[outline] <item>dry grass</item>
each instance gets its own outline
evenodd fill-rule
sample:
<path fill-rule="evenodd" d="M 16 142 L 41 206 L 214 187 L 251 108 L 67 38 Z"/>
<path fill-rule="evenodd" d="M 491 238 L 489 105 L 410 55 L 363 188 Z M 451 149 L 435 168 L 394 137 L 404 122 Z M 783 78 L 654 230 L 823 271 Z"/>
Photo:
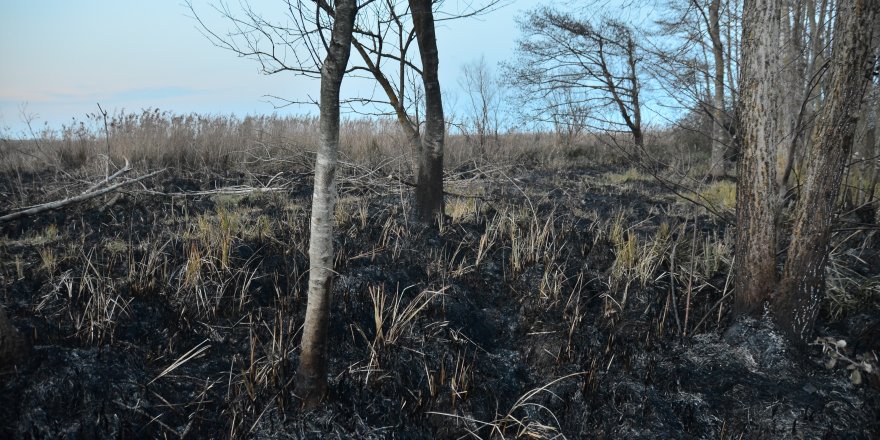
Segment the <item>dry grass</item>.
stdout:
<path fill-rule="evenodd" d="M 736 185 L 733 181 L 717 181 L 707 185 L 698 192 L 699 199 L 711 207 L 714 211 L 728 212 L 733 212 L 736 205 Z"/>
<path fill-rule="evenodd" d="M 482 421 L 467 417 L 449 413 L 433 412 L 427 413 L 454 419 L 465 423 L 468 432 L 474 439 L 483 439 L 477 431 L 485 430 L 489 432 L 488 438 L 510 438 L 549 439 L 566 438 L 561 433 L 561 425 L 558 419 L 551 409 L 539 401 L 546 394 L 550 399 L 558 398 L 552 390 L 553 386 L 565 381 L 586 374 L 584 373 L 574 373 L 556 379 L 542 386 L 532 389 L 521 395 L 506 413 L 500 414 L 492 421 Z"/>
<path fill-rule="evenodd" d="M 632 182 L 640 182 L 653 181 L 653 177 L 642 173 L 634 167 L 630 167 L 624 173 L 606 173 L 603 177 L 610 182 L 614 184 L 622 184 Z"/>
<path fill-rule="evenodd" d="M 205 169 L 228 172 L 282 165 L 310 169 L 313 154 L 319 143 L 317 118 L 310 116 L 250 116 L 242 118 L 231 116 L 180 115 L 148 108 L 140 113 L 117 113 L 108 120 L 109 148 L 101 115 L 90 115 L 84 120 L 72 122 L 57 129 L 47 127 L 23 139 L 0 138 L 0 171 L 16 173 L 49 169 L 69 171 L 88 167 L 94 175 L 101 175 L 114 164 L 122 164 L 127 157 L 137 169 L 153 169 L 167 167 L 190 170 Z M 572 146 L 559 145 L 554 134 L 544 132 L 522 133 L 512 131 L 499 136 L 499 147 L 477 155 L 479 146 L 466 136 L 450 133 L 446 139 L 445 163 L 449 170 L 477 160 L 486 163 L 510 162 L 554 164 L 564 167 L 579 158 L 589 156 L 591 161 L 619 161 L 618 155 L 597 141 L 585 138 L 582 143 Z M 347 118 L 341 124 L 341 158 L 343 163 L 368 168 L 382 168 L 385 176 L 403 169 L 409 175 L 417 160 L 397 123 L 393 119 Z"/>
<path fill-rule="evenodd" d="M 406 341 L 420 315 L 434 303 L 436 299 L 444 294 L 446 288 L 435 290 L 423 290 L 410 299 L 405 301 L 406 292 L 415 286 L 410 286 L 389 296 L 386 292 L 383 285 L 369 287 L 369 294 L 372 304 L 374 329 L 372 339 L 368 336 L 365 330 L 356 325 L 352 326 L 368 344 L 369 354 L 366 363 L 349 366 L 349 370 L 358 375 L 363 374 L 365 384 L 379 380 L 384 376 L 382 359 L 390 353 L 394 347 L 401 345 Z"/>

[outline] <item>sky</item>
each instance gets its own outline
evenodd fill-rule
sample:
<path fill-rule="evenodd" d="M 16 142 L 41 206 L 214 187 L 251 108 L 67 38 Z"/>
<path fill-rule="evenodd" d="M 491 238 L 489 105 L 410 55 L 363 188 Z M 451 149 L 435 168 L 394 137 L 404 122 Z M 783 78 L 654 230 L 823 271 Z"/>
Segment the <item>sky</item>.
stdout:
<path fill-rule="evenodd" d="M 265 95 L 276 95 L 295 100 L 317 95 L 319 83 L 287 72 L 269 76 L 260 74 L 257 61 L 236 57 L 232 52 L 216 47 L 201 33 L 187 6 L 180 0 L 0 0 L 0 137 L 26 135 L 26 114 L 37 131 L 45 126 L 57 129 L 75 119 L 82 122 L 88 113 L 97 113 L 98 103 L 109 112 L 138 112 L 146 108 L 156 108 L 180 114 L 247 115 L 316 113 L 313 106 L 294 106 L 276 110 Z M 519 33 L 514 17 L 537 5 L 537 0 L 507 0 L 508 5 L 483 17 L 439 23 L 437 29 L 441 86 L 454 98 L 463 66 L 484 56 L 490 67 L 513 56 L 515 41 Z M 212 11 L 208 0 L 193 0 L 193 6 L 213 26 L 224 31 L 228 25 L 218 20 L 212 21 Z M 280 0 L 250 0 L 254 9 L 269 8 Z M 350 95 L 370 91 L 349 90 Z M 355 87 L 372 87 L 353 83 Z M 452 3 L 468 0 L 446 0 Z M 234 7 L 238 0 L 229 0 Z"/>

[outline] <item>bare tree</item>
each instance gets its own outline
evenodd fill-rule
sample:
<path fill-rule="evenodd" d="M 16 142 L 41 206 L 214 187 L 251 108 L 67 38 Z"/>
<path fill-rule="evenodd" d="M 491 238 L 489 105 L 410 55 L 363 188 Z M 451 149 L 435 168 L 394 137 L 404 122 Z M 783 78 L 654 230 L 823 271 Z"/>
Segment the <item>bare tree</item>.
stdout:
<path fill-rule="evenodd" d="M 340 107 L 340 90 L 351 50 L 352 32 L 357 11 L 356 0 L 336 0 L 334 10 L 328 10 L 334 14 L 331 36 L 321 68 L 320 107 L 320 145 L 317 153 L 312 203 L 309 252 L 310 267 L 308 299 L 302 337 L 300 358 L 296 378 L 296 388 L 306 407 L 314 407 L 323 399 L 327 389 L 327 331 L 329 320 L 331 281 L 334 273 L 333 268 L 334 257 L 333 230 L 337 192 L 335 180 L 339 143 Z"/>
<path fill-rule="evenodd" d="M 259 62 L 263 74 L 287 72 L 321 79 L 319 103 L 320 111 L 320 143 L 316 157 L 309 253 L 310 264 L 308 300 L 301 344 L 301 353 L 296 376 L 296 389 L 306 407 L 314 407 L 323 399 L 327 388 L 327 328 L 329 320 L 331 282 L 333 274 L 333 228 L 336 197 L 335 175 L 339 145 L 340 91 L 342 80 L 346 73 L 352 42 L 355 20 L 358 10 L 371 4 L 376 0 L 365 0 L 359 8 L 356 0 L 336 0 L 332 5 L 324 0 L 288 0 L 282 3 L 285 7 L 286 21 L 270 21 L 245 2 L 240 3 L 241 10 L 234 12 L 226 3 L 220 2 L 214 7 L 233 27 L 224 35 L 219 34 L 204 23 L 190 2 L 189 7 L 204 33 L 215 45 Z"/>
<path fill-rule="evenodd" d="M 409 0 L 413 22 L 422 62 L 422 77 L 425 95 L 426 121 L 419 162 L 415 203 L 416 217 L 426 223 L 430 222 L 438 215 L 442 215 L 444 211 L 443 184 L 443 161 L 445 128 L 441 91 L 438 74 L 439 57 L 436 42 L 434 19 L 431 0 Z"/>
<path fill-rule="evenodd" d="M 580 19 L 546 8 L 531 11 L 520 25 L 524 36 L 518 43 L 517 51 L 519 55 L 514 64 L 507 65 L 511 72 L 514 83 L 524 93 L 544 104 L 549 96 L 559 89 L 572 89 L 581 100 L 575 104 L 591 109 L 590 117 L 596 126 L 629 132 L 636 146 L 643 147 L 644 139 L 642 124 L 641 85 L 639 72 L 641 56 L 632 31 L 629 27 L 620 21 L 606 18 L 595 24 L 586 19 Z"/>
<path fill-rule="evenodd" d="M 415 213 L 418 218 L 432 217 L 442 211 L 442 202 L 425 205 L 426 195 L 442 199 L 442 141 L 438 143 L 438 134 L 428 135 L 429 127 L 434 127 L 437 121 L 431 122 L 426 114 L 424 124 L 425 140 L 421 134 L 422 122 L 419 114 L 421 93 L 409 86 L 418 82 L 424 87 L 424 53 L 419 60 L 414 59 L 414 42 L 420 49 L 411 3 L 403 0 L 370 0 L 363 4 L 354 28 L 352 42 L 361 62 L 348 68 L 350 74 L 375 79 L 383 97 L 373 96 L 350 98 L 343 102 L 356 111 L 395 117 L 408 140 L 410 148 L 419 155 L 417 175 Z M 217 46 L 230 50 L 241 56 L 255 59 L 260 62 L 263 73 L 268 74 L 291 71 L 313 77 L 319 77 L 321 34 L 317 29 L 327 29 L 327 17 L 331 15 L 332 5 L 325 0 L 311 0 L 325 14 L 308 14 L 307 0 L 282 0 L 286 6 L 283 20 L 269 20 L 244 0 L 240 9 L 234 11 L 221 1 L 216 8 L 233 28 L 225 34 L 218 34 L 199 19 L 202 30 Z M 504 0 L 485 0 L 459 4 L 442 13 L 436 20 L 453 20 L 476 16 L 490 12 L 504 4 Z M 444 2 L 431 1 L 431 19 Z M 429 94 L 425 93 L 426 112 L 436 114 L 437 106 L 433 104 L 434 111 L 428 109 Z M 303 102 L 276 97 L 283 104 L 298 104 Z M 427 170 L 428 166 L 437 166 L 439 170 Z M 434 214 L 426 215 L 422 209 L 427 209 Z M 427 178 L 436 174 L 439 178 Z"/>
<path fill-rule="evenodd" d="M 413 58 L 412 49 L 416 39 L 415 31 L 410 20 L 410 11 L 407 3 L 399 1 L 385 0 L 374 4 L 369 18 L 365 17 L 357 23 L 354 45 L 363 64 L 354 68 L 363 72 L 375 80 L 384 94 L 384 98 L 370 97 L 367 101 L 373 104 L 387 105 L 391 110 L 379 110 L 377 114 L 394 116 L 409 142 L 412 150 L 418 153 L 421 149 L 421 142 L 419 106 L 419 93 L 406 87 L 411 82 L 413 73 L 420 78 L 422 73 L 421 68 Z"/>
<path fill-rule="evenodd" d="M 783 106 L 784 80 L 782 74 L 782 61 L 777 47 L 781 37 L 782 0 L 747 0 L 744 4 L 741 93 L 742 145 L 737 169 L 736 222 L 735 296 L 734 309 L 736 313 L 750 314 L 759 312 L 776 283 L 776 238 L 777 232 L 776 159 Z"/>
<path fill-rule="evenodd" d="M 386 96 L 396 118 L 409 141 L 412 149 L 418 153 L 414 213 L 416 218 L 430 225 L 436 216 L 443 213 L 443 150 L 445 127 L 439 81 L 437 77 L 438 58 L 434 22 L 442 20 L 456 20 L 485 14 L 504 4 L 504 0 L 487 0 L 459 5 L 458 10 L 443 13 L 441 18 L 435 17 L 435 10 L 443 5 L 442 1 L 414 1 L 386 0 L 375 4 L 373 15 L 379 19 L 369 22 L 359 22 L 354 43 L 365 65 L 359 68 L 366 71 L 375 79 Z M 409 76 L 413 72 L 420 78 L 425 102 L 424 130 L 422 134 L 418 112 L 419 106 L 417 94 L 408 94 L 405 85 Z M 420 55 L 420 64 L 411 58 L 412 42 L 417 42 Z"/>
<path fill-rule="evenodd" d="M 657 2 L 656 6 L 662 9 L 661 17 L 654 22 L 656 29 L 647 33 L 645 44 L 655 59 L 653 75 L 670 100 L 690 112 L 698 112 L 707 122 L 708 128 L 697 133 L 707 140 L 710 147 L 710 160 L 708 175 L 717 178 L 727 174 L 729 160 L 731 156 L 733 117 L 731 110 L 736 107 L 736 57 L 739 53 L 737 33 L 739 5 L 737 1 L 705 0 L 681 0 L 669 2 Z"/>
<path fill-rule="evenodd" d="M 712 77 L 713 90 L 712 99 L 712 119 L 713 123 L 710 166 L 709 174 L 714 177 L 721 177 L 727 175 L 726 158 L 726 144 L 725 140 L 726 130 L 723 124 L 725 116 L 725 76 L 724 47 L 721 39 L 720 0 L 710 0 L 708 6 L 708 13 L 704 15 L 711 43 L 714 69 Z"/>
<path fill-rule="evenodd" d="M 743 25 L 744 32 L 742 94 L 743 148 L 738 170 L 737 199 L 737 231 L 735 273 L 735 310 L 740 313 L 757 313 L 769 302 L 774 318 L 793 340 L 800 343 L 809 342 L 825 287 L 824 273 L 828 255 L 828 244 L 843 173 L 851 153 L 858 110 L 867 84 L 877 63 L 876 44 L 871 34 L 876 31 L 880 17 L 880 1 L 836 0 L 834 7 L 836 18 L 832 33 L 826 37 L 832 42 L 828 81 L 822 106 L 810 136 L 810 148 L 794 214 L 792 237 L 781 279 L 777 285 L 776 258 L 776 240 L 779 211 L 778 184 L 776 178 L 778 148 L 784 145 L 787 122 L 784 95 L 788 86 L 785 71 L 792 66 L 784 61 L 785 51 L 779 48 L 788 18 L 783 0 L 755 0 L 745 2 Z"/>
<path fill-rule="evenodd" d="M 560 89 L 547 95 L 546 104 L 543 108 L 543 112 L 552 124 L 558 141 L 561 145 L 570 146 L 583 134 L 589 124 L 588 119 L 591 115 L 591 109 L 584 103 L 584 99 L 577 96 L 577 92 L 571 89 Z"/>
<path fill-rule="evenodd" d="M 334 181 L 339 139 L 340 88 L 342 79 L 347 73 L 365 72 L 377 81 L 410 141 L 420 155 L 417 175 L 415 213 L 417 218 L 429 222 L 444 211 L 442 179 L 445 127 L 438 73 L 438 55 L 434 25 L 433 7 L 442 3 L 429 0 L 410 0 L 405 8 L 398 0 L 363 0 L 359 7 L 356 0 L 284 0 L 282 17 L 271 20 L 253 9 L 247 1 L 239 2 L 240 10 L 234 10 L 220 0 L 214 9 L 233 27 L 224 34 L 215 31 L 203 21 L 190 2 L 189 7 L 205 36 L 216 45 L 244 57 L 258 61 L 264 74 L 289 72 L 321 79 L 320 108 L 320 144 L 317 156 L 311 225 L 309 294 L 296 389 L 307 407 L 317 405 L 326 393 L 327 336 L 333 256 L 332 228 L 336 191 Z M 417 100 L 407 101 L 406 81 L 413 71 L 421 79 L 425 100 L 425 134 L 420 136 Z M 446 15 L 445 19 L 468 17 L 493 10 L 502 0 L 488 0 L 481 6 L 467 5 L 463 13 Z M 355 47 L 364 64 L 347 68 L 351 44 Z M 410 59 L 410 49 L 415 40 L 418 44 L 422 68 Z M 344 102 L 382 103 L 382 99 L 356 98 Z M 390 60 L 397 77 L 386 75 L 385 62 Z M 359 12 L 367 7 L 371 7 L 368 19 Z M 411 26 L 406 23 L 408 14 L 412 19 Z M 302 102 L 281 99 L 289 104 Z"/>
<path fill-rule="evenodd" d="M 868 83 L 873 74 L 877 61 L 872 33 L 876 32 L 880 18 L 880 2 L 873 0 L 837 0 L 831 63 L 831 74 L 826 97 L 811 134 L 811 146 L 807 161 L 808 166 L 800 188 L 790 245 L 780 287 L 773 303 L 776 318 L 793 339 L 803 343 L 809 342 L 825 287 L 825 267 L 827 262 L 829 237 L 843 174 L 852 150 L 858 111 Z"/>
<path fill-rule="evenodd" d="M 483 155 L 490 141 L 497 143 L 501 122 L 501 112 L 502 95 L 499 83 L 487 63 L 483 55 L 476 60 L 463 66 L 460 84 L 467 94 L 468 114 L 465 124 L 467 135 L 474 134 L 480 155 Z"/>
<path fill-rule="evenodd" d="M 316 160 L 309 251 L 310 266 L 308 300 L 301 344 L 301 353 L 296 376 L 296 389 L 306 407 L 315 407 L 327 392 L 327 332 L 330 304 L 330 289 L 333 272 L 333 243 L 332 238 L 336 197 L 335 174 L 339 144 L 340 90 L 350 54 L 354 24 L 358 9 L 357 0 L 336 0 L 333 6 L 323 0 L 289 0 L 283 3 L 287 20 L 282 22 L 269 21 L 245 2 L 240 4 L 242 10 L 233 12 L 226 3 L 218 2 L 214 8 L 233 26 L 225 35 L 219 34 L 206 25 L 190 3 L 189 7 L 205 35 L 216 45 L 259 63 L 264 74 L 287 72 L 320 79 L 320 120 L 319 124 L 320 138 Z M 360 7 L 364 7 L 376 0 L 367 0 Z"/>

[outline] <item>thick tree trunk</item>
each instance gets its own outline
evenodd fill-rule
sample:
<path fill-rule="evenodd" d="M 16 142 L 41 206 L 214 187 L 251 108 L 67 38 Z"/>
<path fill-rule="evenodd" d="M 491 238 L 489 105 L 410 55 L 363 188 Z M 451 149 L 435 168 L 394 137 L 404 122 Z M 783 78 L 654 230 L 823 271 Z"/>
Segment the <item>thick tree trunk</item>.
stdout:
<path fill-rule="evenodd" d="M 726 176 L 727 172 L 726 158 L 727 144 L 727 131 L 723 124 L 725 116 L 725 75 L 724 50 L 721 39 L 720 26 L 720 0 L 712 0 L 709 5 L 708 21 L 709 27 L 709 33 L 712 43 L 712 50 L 714 57 L 714 61 L 712 117 L 713 122 L 711 152 L 711 163 L 709 174 L 713 177 L 718 178 Z"/>
<path fill-rule="evenodd" d="M 426 108 L 424 137 L 419 157 L 415 199 L 415 217 L 421 221 L 430 224 L 438 215 L 442 215 L 444 211 L 443 186 L 443 164 L 445 125 L 438 71 L 439 62 L 431 0 L 409 0 L 413 21 L 422 62 L 422 77 L 424 85 Z"/>
<path fill-rule="evenodd" d="M 779 49 L 782 0 L 751 0 L 744 3 L 741 93 L 742 149 L 737 171 L 736 232 L 735 287 L 734 312 L 741 314 L 754 314 L 761 311 L 764 303 L 770 296 L 776 283 L 776 229 L 777 225 L 776 152 L 780 142 L 778 138 L 782 100 L 781 67 Z"/>
<path fill-rule="evenodd" d="M 327 391 L 327 333 L 330 305 L 330 291 L 334 259 L 333 230 L 337 192 L 335 184 L 335 174 L 338 156 L 340 113 L 339 97 L 341 84 L 349 58 L 354 20 L 357 11 L 356 0 L 336 0 L 335 18 L 329 48 L 321 70 L 320 111 L 320 144 L 316 160 L 310 231 L 309 258 L 310 262 L 308 301 L 302 337 L 300 360 L 296 378 L 296 390 L 306 408 L 313 408 L 321 402 Z"/>
<path fill-rule="evenodd" d="M 828 242 L 842 176 L 852 148 L 858 110 L 875 62 L 872 44 L 872 32 L 875 28 L 880 8 L 879 0 L 839 0 L 837 6 L 831 73 L 827 97 L 813 129 L 807 170 L 803 179 L 796 210 L 791 244 L 779 290 L 773 302 L 774 315 L 781 328 L 794 340 L 807 344 L 813 333 L 815 320 L 825 288 L 825 269 L 828 253 Z"/>

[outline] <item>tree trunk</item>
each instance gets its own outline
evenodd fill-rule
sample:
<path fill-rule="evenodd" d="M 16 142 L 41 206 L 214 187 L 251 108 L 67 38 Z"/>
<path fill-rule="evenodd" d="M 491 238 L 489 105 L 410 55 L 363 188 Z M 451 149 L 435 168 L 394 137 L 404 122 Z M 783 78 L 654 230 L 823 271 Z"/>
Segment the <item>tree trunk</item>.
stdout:
<path fill-rule="evenodd" d="M 712 113 L 713 127 L 712 132 L 710 176 L 717 178 L 726 176 L 727 172 L 726 158 L 727 132 L 724 126 L 725 110 L 725 102 L 724 98 L 725 92 L 724 50 L 721 39 L 720 28 L 720 0 L 712 0 L 709 5 L 708 24 L 714 58 L 713 93 Z"/>
<path fill-rule="evenodd" d="M 444 211 L 443 186 L 443 163 L 445 126 L 440 85 L 438 75 L 438 67 L 439 61 L 431 0 L 409 0 L 422 63 L 422 76 L 424 87 L 426 108 L 424 136 L 422 140 L 422 146 L 419 156 L 415 198 L 415 218 L 429 225 L 438 215 L 442 215 Z"/>
<path fill-rule="evenodd" d="M 794 159 L 802 149 L 801 133 L 803 121 L 802 108 L 807 97 L 807 82 L 805 77 L 806 67 L 806 55 L 803 48 L 804 34 L 804 12 L 805 2 L 799 1 L 786 6 L 784 18 L 785 29 L 783 34 L 784 40 L 784 59 L 783 64 L 787 67 L 785 72 L 786 84 L 785 104 L 786 112 L 783 125 L 780 126 L 781 134 L 788 145 L 780 148 L 777 153 L 777 179 L 781 198 L 788 194 L 790 177 L 794 166 Z M 792 14 L 790 22 L 788 15 Z"/>
<path fill-rule="evenodd" d="M 777 215 L 776 168 L 775 163 L 782 106 L 779 49 L 781 22 L 781 0 L 747 0 L 744 5 L 741 93 L 742 150 L 737 169 L 736 222 L 736 243 L 734 312 L 741 314 L 755 314 L 761 311 L 764 303 L 771 295 L 776 279 L 776 237 Z"/>
<path fill-rule="evenodd" d="M 333 230 L 337 192 L 335 184 L 335 174 L 338 156 L 340 115 L 339 97 L 341 84 L 349 58 L 354 20 L 357 11 L 356 0 L 336 0 L 335 16 L 329 48 L 321 69 L 320 104 L 320 145 L 317 153 L 311 215 L 309 255 L 310 263 L 308 300 L 302 338 L 300 359 L 296 379 L 296 390 L 306 408 L 313 408 L 321 402 L 327 391 L 327 333 L 330 305 L 330 291 L 334 259 Z"/>
<path fill-rule="evenodd" d="M 628 68 L 629 70 L 629 79 L 631 93 L 632 107 L 632 121 L 630 128 L 633 135 L 633 140 L 635 145 L 640 151 L 644 149 L 644 137 L 641 126 L 642 119 L 641 114 L 640 96 L 641 86 L 638 78 L 636 46 L 633 40 L 629 34 L 626 47 Z"/>
<path fill-rule="evenodd" d="M 839 0 L 834 31 L 832 65 L 828 93 L 811 135 L 812 139 L 807 168 L 799 194 L 788 257 L 779 290 L 773 302 L 775 319 L 793 340 L 807 344 L 813 333 L 815 320 L 825 288 L 825 267 L 827 262 L 829 237 L 842 177 L 852 149 L 858 109 L 875 63 L 872 36 L 880 8 L 878 0 Z"/>

